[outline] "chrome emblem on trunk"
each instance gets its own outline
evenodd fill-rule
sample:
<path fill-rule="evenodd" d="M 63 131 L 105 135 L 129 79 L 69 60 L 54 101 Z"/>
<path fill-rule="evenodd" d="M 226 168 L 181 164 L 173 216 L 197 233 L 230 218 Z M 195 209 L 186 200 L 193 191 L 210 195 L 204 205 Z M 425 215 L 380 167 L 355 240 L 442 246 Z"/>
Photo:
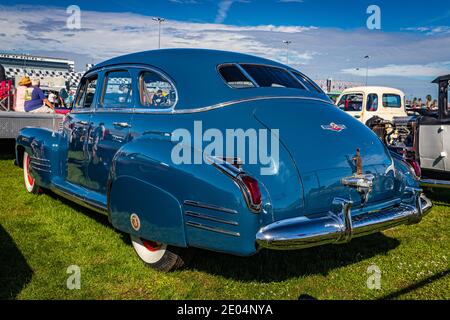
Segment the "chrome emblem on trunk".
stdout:
<path fill-rule="evenodd" d="M 347 128 L 346 127 L 345 125 L 340 125 L 332 122 L 328 125 L 321 125 L 321 128 L 324 130 L 330 130 L 335 132 L 339 132 Z"/>
<path fill-rule="evenodd" d="M 341 183 L 346 186 L 353 188 L 360 194 L 361 198 L 361 205 L 364 206 L 367 202 L 373 186 L 373 182 L 376 177 L 372 174 L 363 174 L 363 166 L 362 159 L 360 155 L 360 149 L 356 149 L 356 154 L 353 158 L 354 163 L 355 161 L 356 173 L 352 176 L 341 179 Z"/>

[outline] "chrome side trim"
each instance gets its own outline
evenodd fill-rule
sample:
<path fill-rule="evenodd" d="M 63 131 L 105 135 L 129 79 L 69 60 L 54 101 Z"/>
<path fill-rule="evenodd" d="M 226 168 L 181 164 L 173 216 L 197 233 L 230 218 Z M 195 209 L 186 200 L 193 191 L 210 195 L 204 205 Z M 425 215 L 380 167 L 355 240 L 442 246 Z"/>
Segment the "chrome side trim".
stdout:
<path fill-rule="evenodd" d="M 81 197 L 81 196 L 76 195 L 69 192 L 57 186 L 54 186 L 51 190 L 55 193 L 71 201 L 87 208 L 103 214 L 108 214 L 108 209 L 105 207 Z"/>
<path fill-rule="evenodd" d="M 224 102 L 204 107 L 183 109 L 170 110 L 166 109 L 158 111 L 142 108 L 143 109 L 137 108 L 133 109 L 133 108 L 116 109 L 115 111 L 112 111 L 112 108 L 108 109 L 103 109 L 106 111 L 99 111 L 102 109 L 97 109 L 96 112 L 110 112 L 125 113 L 148 114 L 188 114 L 204 112 L 226 107 L 241 103 L 248 102 L 265 100 L 280 99 L 293 99 L 304 100 L 319 101 L 334 106 L 331 102 L 324 99 L 312 97 L 290 96 L 258 96 L 260 97 L 245 98 Z M 71 113 L 85 113 L 94 112 L 93 110 L 80 110 Z"/>
<path fill-rule="evenodd" d="M 421 181 L 420 179 L 420 184 L 422 187 L 431 188 L 441 188 L 450 189 L 450 181 L 442 180 L 426 179 L 422 179 Z"/>
<path fill-rule="evenodd" d="M 191 211 L 187 211 L 186 210 L 185 215 L 196 218 L 203 219 L 216 222 L 230 225 L 237 226 L 239 225 L 239 223 L 235 221 L 231 221 L 225 220 L 207 215 L 198 213 Z"/>
<path fill-rule="evenodd" d="M 227 235 L 238 237 L 240 237 L 240 233 L 231 231 L 209 226 L 194 222 L 190 221 L 187 221 L 186 224 L 187 225 L 192 227 L 210 231 Z"/>
<path fill-rule="evenodd" d="M 202 208 L 216 211 L 220 211 L 232 214 L 236 214 L 239 213 L 235 210 L 210 204 L 208 204 L 196 201 L 190 200 L 185 200 L 184 203 L 186 205 Z"/>

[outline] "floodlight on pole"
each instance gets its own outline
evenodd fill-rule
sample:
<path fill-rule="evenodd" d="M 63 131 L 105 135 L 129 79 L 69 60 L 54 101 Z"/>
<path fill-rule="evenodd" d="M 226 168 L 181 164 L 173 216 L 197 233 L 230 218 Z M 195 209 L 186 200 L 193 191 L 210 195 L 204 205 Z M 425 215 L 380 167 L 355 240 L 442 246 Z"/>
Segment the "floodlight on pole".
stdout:
<path fill-rule="evenodd" d="M 160 17 L 155 17 L 153 18 L 152 19 L 152 20 L 158 22 L 158 49 L 162 48 L 161 47 L 161 25 L 163 21 L 164 23 L 165 19 Z"/>
<path fill-rule="evenodd" d="M 292 42 L 293 41 L 285 40 L 284 39 L 283 43 L 286 44 L 286 59 L 287 61 L 286 63 L 288 66 L 289 62 L 289 46 Z"/>
<path fill-rule="evenodd" d="M 368 85 L 368 81 L 369 69 L 369 61 L 370 57 L 371 56 L 367 55 L 363 58 L 366 59 L 367 59 L 366 72 L 366 86 Z"/>

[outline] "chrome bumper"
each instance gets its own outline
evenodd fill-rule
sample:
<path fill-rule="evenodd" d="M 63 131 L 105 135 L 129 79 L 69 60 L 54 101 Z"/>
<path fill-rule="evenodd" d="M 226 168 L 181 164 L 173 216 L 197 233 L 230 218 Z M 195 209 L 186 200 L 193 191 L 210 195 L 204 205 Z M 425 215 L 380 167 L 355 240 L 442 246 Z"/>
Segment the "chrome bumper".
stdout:
<path fill-rule="evenodd" d="M 330 213 L 324 217 L 316 218 L 298 217 L 275 222 L 260 229 L 256 236 L 256 241 L 259 246 L 264 248 L 284 250 L 293 249 L 300 249 L 332 243 L 344 243 L 349 242 L 352 238 L 366 235 L 403 224 L 412 224 L 420 222 L 423 216 L 427 214 L 433 205 L 430 200 L 422 194 L 421 190 L 416 189 L 412 189 L 416 198 L 416 205 L 401 204 L 397 206 L 378 211 L 366 213 L 352 217 L 351 212 L 352 202 L 348 200 L 338 198 L 334 199 Z"/>
<path fill-rule="evenodd" d="M 440 180 L 427 179 L 423 179 L 420 181 L 420 185 L 425 188 L 443 188 L 450 189 L 450 181 Z"/>

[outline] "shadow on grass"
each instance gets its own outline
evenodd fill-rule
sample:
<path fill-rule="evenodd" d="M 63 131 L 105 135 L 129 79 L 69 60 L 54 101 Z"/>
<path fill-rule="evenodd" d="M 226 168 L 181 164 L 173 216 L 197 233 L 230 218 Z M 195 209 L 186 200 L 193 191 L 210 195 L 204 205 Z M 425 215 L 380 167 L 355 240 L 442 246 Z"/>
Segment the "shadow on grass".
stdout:
<path fill-rule="evenodd" d="M 421 288 L 433 283 L 433 282 L 441 279 L 445 277 L 450 276 L 450 269 L 443 271 L 417 282 L 407 287 L 394 292 L 380 298 L 378 299 L 381 300 L 386 300 L 395 299 L 403 295 Z"/>
<path fill-rule="evenodd" d="M 351 264 L 380 254 L 384 254 L 397 247 L 400 243 L 397 239 L 388 237 L 381 233 L 377 233 L 365 237 L 354 239 L 349 243 L 341 245 L 330 245 L 301 250 L 287 251 L 262 250 L 252 257 L 241 257 L 199 249 L 195 250 L 195 256 L 186 269 L 195 269 L 212 274 L 243 281 L 276 282 L 299 276 L 318 274 L 325 275 L 331 270 Z M 99 223 L 120 233 L 123 241 L 128 244 L 132 244 L 127 234 L 115 230 L 108 220 L 107 216 L 79 205 L 47 190 L 46 194 L 59 201 Z"/>
<path fill-rule="evenodd" d="M 11 237 L 0 224 L 0 295 L 0 299 L 14 299 L 30 281 L 33 273 L 25 258 L 20 251 Z"/>
<path fill-rule="evenodd" d="M 52 198 L 61 202 L 65 205 L 82 214 L 88 217 L 96 222 L 117 232 L 121 235 L 122 240 L 127 244 L 131 244 L 129 235 L 120 231 L 115 229 L 108 220 L 108 215 L 100 213 L 85 207 L 65 198 L 49 190 L 44 190 L 45 194 Z"/>
<path fill-rule="evenodd" d="M 329 245 L 301 250 L 289 251 L 281 251 L 263 250 L 251 257 L 239 257 L 202 250 L 198 250 L 189 268 L 241 281 L 276 282 L 283 281 L 292 278 L 315 274 L 326 275 L 332 270 L 361 261 L 380 254 L 384 254 L 397 247 L 400 243 L 397 239 L 388 237 L 381 233 L 377 233 L 365 237 L 354 239 L 351 243 L 340 245 Z"/>
<path fill-rule="evenodd" d="M 13 139 L 0 139 L 0 160 L 14 160 L 15 158 L 15 140 Z"/>

